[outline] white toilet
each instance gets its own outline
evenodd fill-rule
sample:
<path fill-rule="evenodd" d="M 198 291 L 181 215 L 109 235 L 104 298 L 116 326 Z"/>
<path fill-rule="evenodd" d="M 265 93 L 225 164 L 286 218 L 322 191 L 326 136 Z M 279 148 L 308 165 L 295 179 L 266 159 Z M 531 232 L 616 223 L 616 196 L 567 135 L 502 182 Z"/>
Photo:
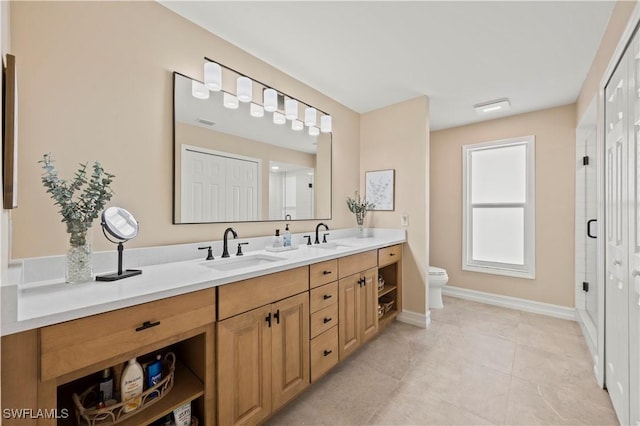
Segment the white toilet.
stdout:
<path fill-rule="evenodd" d="M 447 284 L 448 280 L 448 276 L 446 270 L 444 269 L 432 266 L 429 266 L 429 308 L 435 308 L 440 309 L 444 307 L 442 299 L 442 288 Z"/>

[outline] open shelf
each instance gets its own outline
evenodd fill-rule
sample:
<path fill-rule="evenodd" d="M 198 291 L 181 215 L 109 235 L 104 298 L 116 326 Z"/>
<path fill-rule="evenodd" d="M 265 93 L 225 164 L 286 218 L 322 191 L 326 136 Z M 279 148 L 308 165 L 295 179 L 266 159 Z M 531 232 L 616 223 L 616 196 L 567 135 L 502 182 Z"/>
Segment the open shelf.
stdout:
<path fill-rule="evenodd" d="M 385 328 L 397 318 L 398 312 L 397 310 L 391 310 L 381 317 L 378 322 L 379 326 L 380 331 L 381 330 Z"/>
<path fill-rule="evenodd" d="M 116 424 L 119 425 L 125 425 L 129 426 L 146 425 L 162 418 L 181 405 L 195 400 L 204 394 L 204 384 L 191 370 L 179 361 L 176 361 L 175 375 L 173 388 L 164 396 L 156 402 L 134 413 L 126 419 Z M 57 423 L 60 425 L 74 425 L 76 418 L 75 411 L 71 409 L 70 416 L 66 419 Z M 103 425 L 110 425 L 114 423 L 108 421 L 96 422 L 96 426 Z M 83 420 L 78 424 L 85 425 L 88 424 Z M 192 413 L 194 408 L 192 405 Z"/>
<path fill-rule="evenodd" d="M 177 360 L 176 365 L 174 386 L 171 390 L 163 399 L 143 410 L 118 425 L 133 426 L 143 424 L 148 424 L 165 416 L 181 405 L 196 399 L 204 394 L 204 385 L 188 368 Z"/>
<path fill-rule="evenodd" d="M 385 284 L 385 285 L 378 293 L 378 297 L 384 296 L 385 295 L 397 289 L 397 286 L 393 285 L 389 285 Z"/>

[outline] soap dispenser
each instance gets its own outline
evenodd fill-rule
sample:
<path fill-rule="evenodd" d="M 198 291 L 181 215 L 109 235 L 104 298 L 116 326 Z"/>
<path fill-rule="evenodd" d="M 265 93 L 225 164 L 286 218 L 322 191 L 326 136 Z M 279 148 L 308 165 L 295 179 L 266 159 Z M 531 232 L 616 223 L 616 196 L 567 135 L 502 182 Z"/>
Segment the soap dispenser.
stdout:
<path fill-rule="evenodd" d="M 280 234 L 280 230 L 278 229 L 276 229 L 274 238 L 273 239 L 273 247 L 276 248 L 283 247 L 283 238 Z"/>
<path fill-rule="evenodd" d="M 286 225 L 283 238 L 283 246 L 286 247 L 290 247 L 291 245 L 291 235 L 288 224 L 286 224 Z"/>

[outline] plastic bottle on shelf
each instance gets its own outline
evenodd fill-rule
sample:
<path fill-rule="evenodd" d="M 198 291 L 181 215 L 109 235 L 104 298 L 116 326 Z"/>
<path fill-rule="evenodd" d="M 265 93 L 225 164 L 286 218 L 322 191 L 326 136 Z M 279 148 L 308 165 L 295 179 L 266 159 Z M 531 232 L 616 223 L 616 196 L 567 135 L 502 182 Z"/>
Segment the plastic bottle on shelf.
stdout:
<path fill-rule="evenodd" d="M 127 401 L 128 403 L 124 406 L 123 410 L 125 413 L 136 410 L 141 405 L 141 395 L 143 391 L 144 383 L 144 375 L 142 367 L 136 360 L 136 357 L 129 360 L 127 365 L 122 374 L 121 395 L 123 402 Z"/>

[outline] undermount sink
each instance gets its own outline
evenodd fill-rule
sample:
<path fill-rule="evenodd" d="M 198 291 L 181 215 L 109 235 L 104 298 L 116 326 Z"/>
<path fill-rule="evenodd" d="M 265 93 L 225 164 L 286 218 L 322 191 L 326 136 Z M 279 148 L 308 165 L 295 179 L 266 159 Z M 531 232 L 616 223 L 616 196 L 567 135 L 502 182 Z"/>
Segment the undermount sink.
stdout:
<path fill-rule="evenodd" d="M 335 241 L 330 241 L 332 242 L 317 244 L 318 245 L 313 245 L 313 247 L 325 249 L 331 249 L 346 248 L 353 247 L 350 245 Z"/>
<path fill-rule="evenodd" d="M 263 254 L 256 254 L 254 255 L 248 255 L 217 259 L 201 262 L 200 264 L 206 267 L 222 271 L 229 271 L 239 269 L 247 268 L 255 266 L 267 264 L 286 259 L 281 257 Z"/>

